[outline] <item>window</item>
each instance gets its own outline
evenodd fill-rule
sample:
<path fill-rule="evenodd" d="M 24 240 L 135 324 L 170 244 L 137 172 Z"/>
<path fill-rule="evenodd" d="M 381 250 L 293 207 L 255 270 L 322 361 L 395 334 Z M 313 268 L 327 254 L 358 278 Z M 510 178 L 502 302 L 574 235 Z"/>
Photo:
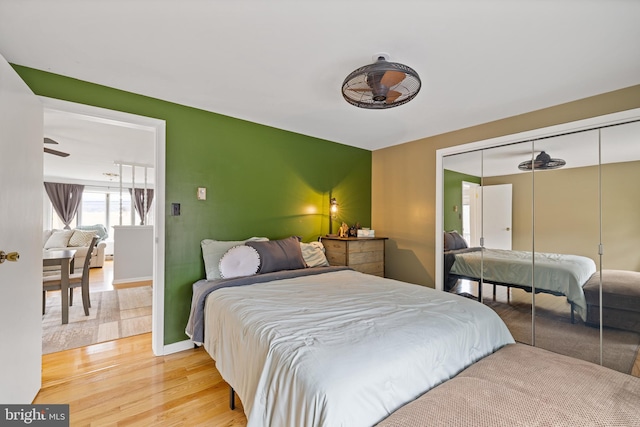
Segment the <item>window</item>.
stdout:
<path fill-rule="evenodd" d="M 81 205 L 77 216 L 81 225 L 106 224 L 108 223 L 107 214 L 107 199 L 105 196 L 104 192 L 97 192 L 84 190 L 82 197 Z"/>
<path fill-rule="evenodd" d="M 140 216 L 134 209 L 132 213 L 132 203 L 131 196 L 127 188 L 122 191 L 122 221 L 121 223 L 120 202 L 120 190 L 108 188 L 86 188 L 83 192 L 81 204 L 78 209 L 78 213 L 70 225 L 71 229 L 79 225 L 86 225 L 103 224 L 108 229 L 109 237 L 114 235 L 113 225 L 135 225 L 140 223 Z M 45 229 L 61 229 L 65 226 L 53 209 L 52 205 L 45 193 Z M 153 209 L 148 216 L 147 224 L 153 225 Z"/>

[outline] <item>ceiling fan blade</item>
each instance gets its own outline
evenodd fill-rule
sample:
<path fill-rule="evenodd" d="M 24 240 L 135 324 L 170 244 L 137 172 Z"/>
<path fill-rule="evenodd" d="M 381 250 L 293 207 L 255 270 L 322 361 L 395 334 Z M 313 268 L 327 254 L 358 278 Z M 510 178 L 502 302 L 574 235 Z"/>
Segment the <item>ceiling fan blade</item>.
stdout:
<path fill-rule="evenodd" d="M 44 137 L 44 143 L 53 144 L 58 144 L 58 142 L 50 138 L 46 137 Z"/>
<path fill-rule="evenodd" d="M 62 157 L 68 157 L 69 155 L 69 153 L 67 153 L 51 149 L 45 147 L 44 150 L 45 153 L 56 155 Z"/>
<path fill-rule="evenodd" d="M 396 99 L 401 95 L 402 95 L 400 92 L 391 90 L 392 91 L 389 91 L 387 95 L 386 102 L 387 104 L 395 102 Z"/>
<path fill-rule="evenodd" d="M 386 71 L 383 76 L 380 82 L 383 85 L 390 88 L 398 84 L 404 80 L 406 76 L 404 72 L 390 70 L 392 71 Z"/>

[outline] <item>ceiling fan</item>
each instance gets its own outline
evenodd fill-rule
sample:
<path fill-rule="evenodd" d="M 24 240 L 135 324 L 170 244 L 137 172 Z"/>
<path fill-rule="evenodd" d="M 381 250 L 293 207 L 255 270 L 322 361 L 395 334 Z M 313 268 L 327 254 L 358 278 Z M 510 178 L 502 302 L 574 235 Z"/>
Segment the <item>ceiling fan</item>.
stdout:
<path fill-rule="evenodd" d="M 62 157 L 67 157 L 71 154 L 52 149 L 45 147 L 44 148 L 44 152 L 50 154 L 56 155 Z M 44 143 L 47 144 L 58 144 L 58 142 L 50 138 L 46 137 L 44 137 Z"/>
<path fill-rule="evenodd" d="M 387 61 L 389 54 L 381 53 L 373 56 L 376 62 L 359 68 L 348 75 L 342 84 L 342 93 L 345 100 L 349 103 L 358 107 L 368 109 L 385 109 L 405 104 L 415 97 L 420 90 L 421 82 L 417 73 L 411 68 L 403 64 Z"/>
<path fill-rule="evenodd" d="M 534 169 L 544 170 L 555 169 L 560 168 L 566 165 L 566 161 L 562 159 L 556 158 L 551 158 L 551 156 L 544 151 L 541 151 L 536 157 L 534 161 L 530 160 L 522 162 L 517 166 L 521 170 L 528 171 Z"/>

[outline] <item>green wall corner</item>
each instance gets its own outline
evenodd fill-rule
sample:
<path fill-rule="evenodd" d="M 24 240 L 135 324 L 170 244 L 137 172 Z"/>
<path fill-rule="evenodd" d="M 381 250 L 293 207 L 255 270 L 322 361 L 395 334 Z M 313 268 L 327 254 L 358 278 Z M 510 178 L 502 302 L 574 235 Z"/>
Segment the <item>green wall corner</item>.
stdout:
<path fill-rule="evenodd" d="M 275 239 L 296 235 L 310 242 L 329 231 L 329 195 L 337 198 L 341 209 L 333 230 L 343 221 L 350 225 L 358 222 L 365 227 L 371 225 L 371 152 L 337 143 L 282 130 L 161 100 L 17 65 L 11 65 L 37 95 L 165 120 L 166 124 L 165 265 L 164 344 L 170 344 L 188 339 L 184 332 L 190 309 L 192 284 L 204 277 L 204 266 L 200 246 L 201 239 L 237 240 L 255 236 L 264 236 Z M 207 200 L 196 200 L 197 187 L 207 187 Z M 181 216 L 170 216 L 171 203 L 181 203 Z"/>
<path fill-rule="evenodd" d="M 464 174 L 445 169 L 443 173 L 443 221 L 444 231 L 451 231 L 455 230 L 462 233 L 462 207 L 463 201 L 462 182 L 464 181 L 478 184 L 482 183 L 480 177 Z"/>

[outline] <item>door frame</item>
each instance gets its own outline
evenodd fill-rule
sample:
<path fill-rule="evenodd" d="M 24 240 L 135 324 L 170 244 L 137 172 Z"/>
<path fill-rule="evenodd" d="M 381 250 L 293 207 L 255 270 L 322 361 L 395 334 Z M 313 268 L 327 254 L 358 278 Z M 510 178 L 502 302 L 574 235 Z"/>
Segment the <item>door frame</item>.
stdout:
<path fill-rule="evenodd" d="M 164 345 L 164 287 L 165 279 L 164 275 L 165 267 L 165 194 L 166 123 L 164 120 L 78 103 L 39 96 L 45 110 L 52 110 L 86 116 L 92 120 L 124 126 L 150 131 L 154 134 L 155 145 L 154 186 L 154 221 L 153 290 L 152 313 L 152 350 L 157 357 L 166 353 Z"/>
<path fill-rule="evenodd" d="M 473 142 L 436 150 L 436 196 L 435 205 L 436 209 L 435 220 L 435 289 L 443 290 L 443 240 L 442 236 L 443 230 L 443 185 L 444 181 L 443 172 L 443 157 L 457 154 L 531 140 L 571 131 L 577 131 L 603 125 L 619 123 L 640 118 L 640 108 L 629 110 L 560 124 Z"/>

